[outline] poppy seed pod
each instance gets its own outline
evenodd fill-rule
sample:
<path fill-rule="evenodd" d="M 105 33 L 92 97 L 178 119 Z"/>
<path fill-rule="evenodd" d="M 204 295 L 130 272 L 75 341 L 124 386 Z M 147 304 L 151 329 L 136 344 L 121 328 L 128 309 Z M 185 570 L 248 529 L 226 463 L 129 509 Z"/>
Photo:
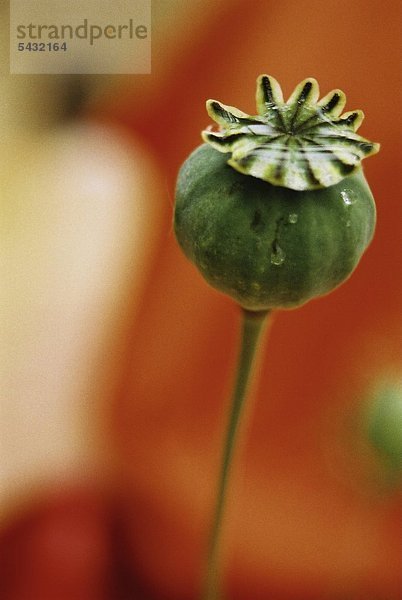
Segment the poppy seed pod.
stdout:
<path fill-rule="evenodd" d="M 299 84 L 285 104 L 278 82 L 271 77 L 263 75 L 257 80 L 257 116 L 251 116 L 213 100 L 207 102 L 208 113 L 220 124 L 220 131 L 205 130 L 202 135 L 205 142 L 190 155 L 181 168 L 177 181 L 174 226 L 177 239 L 184 252 L 211 285 L 235 299 L 243 308 L 254 311 L 296 307 L 315 297 L 328 293 L 350 276 L 372 238 L 375 226 L 375 204 L 360 164 L 362 158 L 378 151 L 379 146 L 364 139 L 355 132 L 364 117 L 360 110 L 341 115 L 345 102 L 345 95 L 336 89 L 318 102 L 318 83 L 313 79 L 307 79 Z"/>

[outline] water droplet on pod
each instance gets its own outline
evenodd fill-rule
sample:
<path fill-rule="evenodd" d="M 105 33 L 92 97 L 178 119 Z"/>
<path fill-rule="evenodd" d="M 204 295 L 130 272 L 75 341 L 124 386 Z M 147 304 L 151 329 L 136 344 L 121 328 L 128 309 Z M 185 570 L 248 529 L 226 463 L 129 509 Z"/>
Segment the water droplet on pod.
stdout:
<path fill-rule="evenodd" d="M 275 248 L 271 254 L 271 263 L 277 266 L 279 266 L 283 264 L 285 260 L 286 255 L 284 251 L 283 251 L 277 244 Z"/>
<path fill-rule="evenodd" d="M 356 202 L 356 195 L 354 191 L 350 189 L 346 189 L 342 191 L 341 192 L 341 196 L 343 201 L 346 206 L 349 206 Z"/>

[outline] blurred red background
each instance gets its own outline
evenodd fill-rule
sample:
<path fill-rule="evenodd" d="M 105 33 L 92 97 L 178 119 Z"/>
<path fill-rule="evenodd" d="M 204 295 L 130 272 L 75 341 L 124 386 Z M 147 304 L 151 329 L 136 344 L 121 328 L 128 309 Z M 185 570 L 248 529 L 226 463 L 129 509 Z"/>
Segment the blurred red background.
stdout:
<path fill-rule="evenodd" d="M 378 223 L 375 238 L 352 278 L 336 291 L 295 311 L 278 311 L 264 349 L 247 441 L 233 482 L 226 531 L 225 587 L 230 600 L 397 600 L 402 598 L 402 515 L 400 486 L 388 484 L 386 468 L 364 434 L 364 403 L 380 380 L 393 381 L 401 377 L 402 365 L 400 349 L 402 296 L 401 233 L 401 176 L 402 35 L 400 2 L 357 1 L 352 3 L 341 0 L 330 6 L 314 0 L 308 3 L 234 0 L 190 5 L 172 4 L 172 14 L 160 18 L 161 2 L 153 3 L 153 74 L 124 78 L 90 104 L 82 119 L 124 131 L 136 149 L 146 149 L 162 182 L 147 179 L 142 202 L 153 201 L 156 222 L 149 263 L 134 311 L 128 284 L 117 325 L 91 376 L 107 388 L 95 410 L 106 470 L 83 470 L 79 477 L 56 479 L 28 497 L 2 524 L 0 591 L 6 600 L 93 600 L 108 599 L 191 600 L 197 598 L 230 389 L 238 342 L 239 312 L 232 302 L 208 287 L 179 251 L 171 227 L 175 179 L 180 164 L 200 141 L 199 131 L 208 123 L 204 100 L 214 98 L 253 113 L 255 78 L 265 72 L 278 78 L 287 96 L 301 79 L 313 75 L 319 82 L 322 96 L 337 86 L 347 93 L 347 110 L 362 108 L 367 115 L 360 134 L 381 144 L 381 153 L 363 164 L 378 207 Z M 174 8 L 183 12 L 176 27 Z"/>

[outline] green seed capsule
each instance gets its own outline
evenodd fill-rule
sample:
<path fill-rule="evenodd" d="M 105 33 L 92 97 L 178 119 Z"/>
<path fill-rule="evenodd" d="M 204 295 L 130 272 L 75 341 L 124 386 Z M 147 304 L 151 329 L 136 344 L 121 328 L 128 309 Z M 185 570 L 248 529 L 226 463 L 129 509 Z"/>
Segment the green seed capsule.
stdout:
<path fill-rule="evenodd" d="M 351 163 L 348 153 L 359 143 L 360 152 L 374 153 L 379 147 L 348 131 L 349 138 L 335 125 L 339 143 L 328 149 L 329 110 L 334 111 L 335 98 L 341 98 L 343 107 L 344 95 L 339 91 L 316 107 L 318 91 L 309 105 L 299 103 L 307 85 L 310 95 L 313 80 L 305 80 L 311 85 L 299 84 L 288 103 L 280 104 L 276 87 L 276 104 L 269 104 L 266 88 L 264 116 L 252 117 L 211 100 L 208 107 L 218 114 L 217 120 L 228 123 L 226 129 L 216 134 L 205 132 L 203 136 L 208 142 L 194 151 L 184 163 L 178 176 L 174 222 L 176 237 L 185 254 L 197 267 L 212 286 L 234 298 L 242 307 L 253 311 L 296 307 L 315 297 L 328 293 L 350 276 L 372 238 L 375 226 L 375 203 L 357 158 L 348 169 L 338 156 Z M 282 111 L 282 117 L 273 124 L 286 123 L 286 131 L 283 135 L 273 131 L 272 112 L 275 108 L 274 118 L 278 120 L 278 111 Z M 262 75 L 257 86 L 257 103 L 262 104 Z M 323 141 L 322 121 L 325 129 L 324 149 L 316 150 L 317 140 Z M 309 135 L 305 133 L 312 123 L 316 125 Z M 333 182 L 328 188 L 322 183 L 327 179 Z M 343 123 L 348 120 L 343 117 L 335 121 Z M 251 128 L 257 118 L 257 131 Z M 284 138 L 279 145 L 278 135 Z M 275 86 L 271 77 L 271 90 Z M 288 182 L 295 183 L 292 190 Z"/>
<path fill-rule="evenodd" d="M 372 237 L 375 225 L 375 207 L 372 195 L 361 170 L 329 188 L 300 192 L 281 187 L 238 173 L 227 164 L 227 157 L 205 144 L 195 151 L 183 165 L 178 178 L 175 213 L 175 230 L 178 241 L 187 257 L 197 266 L 207 281 L 214 287 L 231 296 L 243 307 L 252 310 L 296 307 L 316 296 L 328 293 L 351 274 Z"/>

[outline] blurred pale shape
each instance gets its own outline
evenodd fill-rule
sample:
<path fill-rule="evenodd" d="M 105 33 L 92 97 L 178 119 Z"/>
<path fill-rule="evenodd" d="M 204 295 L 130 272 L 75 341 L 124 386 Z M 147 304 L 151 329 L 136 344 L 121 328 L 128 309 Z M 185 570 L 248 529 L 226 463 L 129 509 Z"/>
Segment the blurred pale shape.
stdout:
<path fill-rule="evenodd" d="M 157 210 L 158 177 L 141 146 L 132 150 L 119 134 L 106 127 L 82 124 L 59 130 L 25 147 L 25 154 L 14 157 L 14 163 L 2 177 L 4 219 L 2 236 L 5 240 L 3 287 L 1 307 L 6 344 L 2 345 L 3 395 L 1 403 L 1 477 L 3 494 L 7 495 L 19 488 L 26 489 L 38 483 L 66 476 L 72 471 L 85 476 L 98 451 L 94 418 L 102 400 L 112 385 L 116 370 L 113 341 L 122 327 L 123 314 L 138 301 L 156 240 L 159 221 Z"/>

